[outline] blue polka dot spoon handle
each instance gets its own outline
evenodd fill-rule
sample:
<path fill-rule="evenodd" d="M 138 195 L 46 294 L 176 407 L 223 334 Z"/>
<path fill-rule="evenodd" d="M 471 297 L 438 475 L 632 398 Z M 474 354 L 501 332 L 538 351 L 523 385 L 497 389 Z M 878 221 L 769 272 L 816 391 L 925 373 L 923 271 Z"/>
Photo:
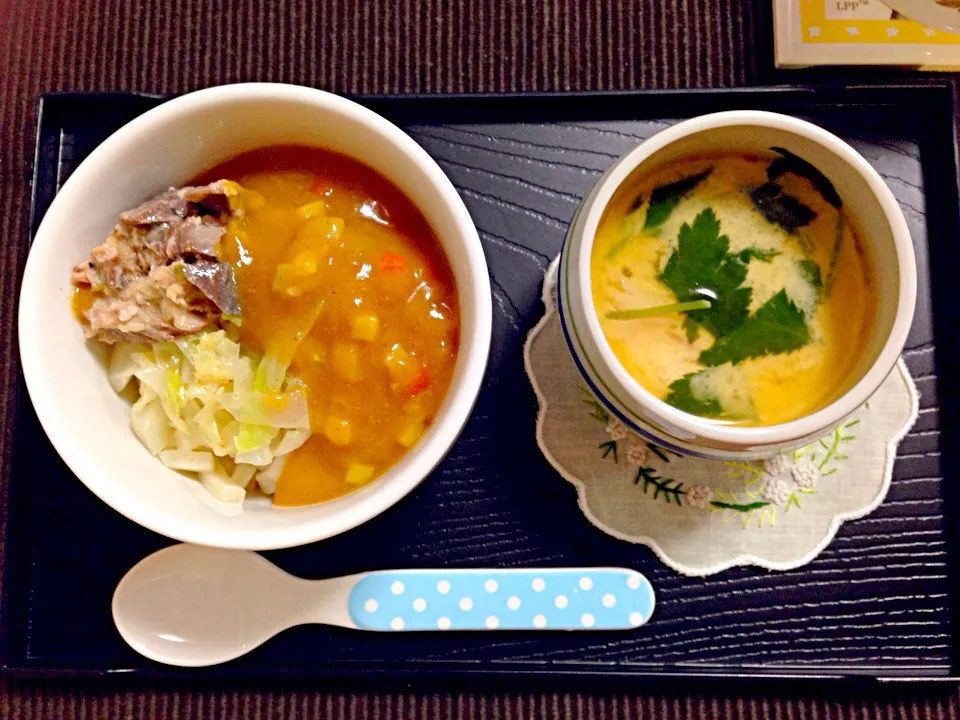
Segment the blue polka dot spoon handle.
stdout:
<path fill-rule="evenodd" d="M 357 576 L 348 596 L 348 614 L 357 629 L 380 631 L 519 630 L 617 630 L 637 628 L 650 618 L 655 604 L 653 589 L 644 576 L 632 570 L 617 568 L 565 568 L 561 569 L 415 570 L 382 571 Z"/>

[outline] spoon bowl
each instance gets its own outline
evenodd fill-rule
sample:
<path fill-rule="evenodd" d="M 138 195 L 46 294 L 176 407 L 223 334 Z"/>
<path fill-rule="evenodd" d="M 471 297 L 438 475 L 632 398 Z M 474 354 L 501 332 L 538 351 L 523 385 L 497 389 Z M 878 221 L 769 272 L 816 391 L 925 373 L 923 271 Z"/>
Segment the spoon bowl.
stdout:
<path fill-rule="evenodd" d="M 112 610 L 116 627 L 126 642 L 141 654 L 159 662 L 187 667 L 197 667 L 226 662 L 247 653 L 290 625 L 285 620 L 298 610 L 304 582 L 287 574 L 256 554 L 187 545 L 174 545 L 151 555 L 132 568 L 120 582 L 113 597 Z"/>

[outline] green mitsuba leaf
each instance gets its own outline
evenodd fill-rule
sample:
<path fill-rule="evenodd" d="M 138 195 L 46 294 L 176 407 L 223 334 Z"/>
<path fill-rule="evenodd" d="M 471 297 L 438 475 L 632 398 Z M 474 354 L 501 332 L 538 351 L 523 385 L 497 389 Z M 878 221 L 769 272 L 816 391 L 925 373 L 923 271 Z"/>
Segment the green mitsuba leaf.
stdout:
<path fill-rule="evenodd" d="M 755 259 L 764 262 L 769 262 L 781 253 L 777 250 L 756 248 L 757 247 L 750 247 L 739 252 L 737 256 L 743 263 L 747 263 L 751 260 Z"/>
<path fill-rule="evenodd" d="M 700 416 L 709 417 L 715 417 L 723 414 L 722 406 L 716 398 L 699 398 L 694 395 L 691 385 L 691 381 L 698 373 L 690 373 L 670 384 L 665 401 L 669 404 L 683 411 Z"/>
<path fill-rule="evenodd" d="M 806 259 L 798 262 L 799 269 L 805 280 L 812 286 L 818 290 L 822 289 L 823 284 L 820 266 L 814 261 Z"/>
<path fill-rule="evenodd" d="M 750 288 L 741 286 L 746 277 L 747 267 L 738 256 L 729 253 L 729 239 L 719 233 L 720 225 L 713 210 L 709 208 L 697 215 L 692 225 L 684 223 L 679 232 L 677 245 L 658 278 L 670 288 L 681 302 L 702 299 L 709 299 L 712 306 L 708 309 L 687 312 L 688 317 L 718 338 L 732 331 L 742 323 L 747 316 L 752 292 Z M 687 328 L 688 337 L 693 333 Z"/>
<path fill-rule="evenodd" d="M 785 290 L 781 290 L 768 300 L 731 333 L 717 339 L 711 347 L 701 353 L 697 361 L 708 366 L 717 366 L 728 362 L 736 364 L 748 359 L 773 354 L 792 352 L 809 343 L 810 333 L 802 313 L 788 297 Z"/>

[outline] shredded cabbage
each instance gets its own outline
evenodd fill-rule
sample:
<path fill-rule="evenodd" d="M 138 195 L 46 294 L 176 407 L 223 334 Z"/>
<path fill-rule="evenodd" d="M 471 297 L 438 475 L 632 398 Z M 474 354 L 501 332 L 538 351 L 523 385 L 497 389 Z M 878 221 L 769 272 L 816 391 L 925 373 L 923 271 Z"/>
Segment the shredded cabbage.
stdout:
<path fill-rule="evenodd" d="M 108 372 L 109 381 L 114 390 L 119 393 L 129 384 L 139 366 L 135 356 L 147 352 L 149 348 L 145 345 L 129 343 L 118 343 L 115 347 L 111 356 Z"/>
<path fill-rule="evenodd" d="M 283 468 L 285 457 L 281 456 L 276 458 L 271 464 L 257 474 L 257 482 L 262 491 L 267 494 L 274 494 L 276 487 L 276 483 Z"/>
<path fill-rule="evenodd" d="M 273 449 L 274 455 L 279 457 L 287 454 L 297 449 L 304 444 L 311 434 L 308 430 L 287 430 L 283 436 Z"/>
<path fill-rule="evenodd" d="M 191 472 L 212 472 L 214 469 L 214 459 L 212 453 L 196 451 L 167 449 L 160 452 L 158 456 L 164 464 L 173 469 Z"/>
<path fill-rule="evenodd" d="M 241 422 L 236 436 L 234 439 L 234 445 L 238 454 L 251 453 L 261 450 L 269 451 L 270 444 L 277 433 L 277 429 L 272 427 Z"/>
<path fill-rule="evenodd" d="M 261 358 L 242 351 L 240 345 L 221 330 L 208 331 L 151 346 L 119 342 L 114 345 L 108 371 L 111 386 L 119 393 L 136 378 L 140 396 L 131 409 L 131 427 L 145 447 L 171 469 L 195 473 L 205 489 L 219 500 L 230 503 L 241 502 L 253 480 L 265 494 L 273 494 L 284 456 L 300 447 L 311 436 L 305 388 L 299 380 L 288 376 L 286 364 L 269 354 Z"/>
<path fill-rule="evenodd" d="M 233 482 L 232 478 L 217 472 L 201 472 L 199 478 L 204 488 L 218 500 L 228 503 L 239 503 L 244 499 L 246 492 L 243 486 Z"/>
<path fill-rule="evenodd" d="M 174 445 L 174 433 L 156 396 L 148 386 L 141 385 L 141 398 L 131 408 L 131 425 L 136 435 L 148 450 L 156 456 L 163 449 Z"/>
<path fill-rule="evenodd" d="M 283 383 L 286 373 L 287 367 L 283 365 L 279 359 L 272 355 L 268 354 L 263 356 L 259 364 L 253 383 L 253 389 L 258 392 L 273 392 L 278 391 Z"/>
<path fill-rule="evenodd" d="M 293 429 L 309 427 L 307 404 L 305 394 L 298 390 L 282 393 L 233 393 L 222 401 L 222 405 L 241 423 L 276 428 L 288 428 Z"/>

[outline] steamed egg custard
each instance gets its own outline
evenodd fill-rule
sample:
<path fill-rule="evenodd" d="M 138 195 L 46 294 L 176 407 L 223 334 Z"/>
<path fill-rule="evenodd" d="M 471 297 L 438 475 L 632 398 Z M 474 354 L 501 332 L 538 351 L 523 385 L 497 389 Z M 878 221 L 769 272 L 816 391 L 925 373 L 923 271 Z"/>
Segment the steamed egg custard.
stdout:
<path fill-rule="evenodd" d="M 634 176 L 618 189 L 600 221 L 591 255 L 592 297 L 601 328 L 619 362 L 646 390 L 682 411 L 732 424 L 769 425 L 797 419 L 830 403 L 848 387 L 874 322 L 877 299 L 869 259 L 834 187 L 814 166 L 786 150 L 774 147 L 770 158 L 735 153 L 690 157 L 653 172 Z"/>

